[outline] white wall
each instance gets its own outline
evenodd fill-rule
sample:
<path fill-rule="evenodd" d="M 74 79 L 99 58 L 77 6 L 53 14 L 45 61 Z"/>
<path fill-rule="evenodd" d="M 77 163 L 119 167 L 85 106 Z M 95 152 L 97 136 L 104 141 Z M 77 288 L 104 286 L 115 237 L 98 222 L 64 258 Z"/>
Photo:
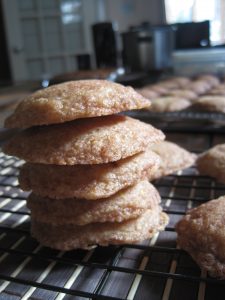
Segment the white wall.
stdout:
<path fill-rule="evenodd" d="M 137 25 L 144 21 L 148 21 L 153 24 L 159 24 L 165 22 L 165 13 L 163 7 L 163 0 L 103 0 L 105 3 L 105 11 L 106 21 L 117 21 L 119 28 L 120 33 L 127 30 L 130 25 Z"/>

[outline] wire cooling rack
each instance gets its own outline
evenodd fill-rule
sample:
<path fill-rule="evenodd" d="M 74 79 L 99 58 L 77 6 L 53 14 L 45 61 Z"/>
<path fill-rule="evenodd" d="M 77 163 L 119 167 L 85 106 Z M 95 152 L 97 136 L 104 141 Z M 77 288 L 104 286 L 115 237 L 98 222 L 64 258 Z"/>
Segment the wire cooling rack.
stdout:
<path fill-rule="evenodd" d="M 179 122 L 183 121 L 190 122 L 190 121 L 194 122 L 198 122 L 198 126 L 200 122 L 204 123 L 225 124 L 225 115 L 224 113 L 214 112 L 207 112 L 188 109 L 187 109 L 182 111 L 166 112 L 153 112 L 145 110 L 129 111 L 125 113 L 127 115 L 135 118 L 139 118 L 145 121 L 150 121 L 148 120 L 154 121 L 173 122 Z"/>
<path fill-rule="evenodd" d="M 163 209 L 170 215 L 170 223 L 164 231 L 157 234 L 151 239 L 136 245 L 113 246 L 107 247 L 98 247 L 89 251 L 79 250 L 67 252 L 61 252 L 40 246 L 29 234 L 30 222 L 30 215 L 26 205 L 27 193 L 22 192 L 18 187 L 17 177 L 19 168 L 23 162 L 0 153 L 0 299 L 6 300 L 13 299 L 56 299 L 140 299 L 144 300 L 151 299 L 175 300 L 212 299 L 224 300 L 225 290 L 225 281 L 209 278 L 205 272 L 200 270 L 188 254 L 177 248 L 174 227 L 175 223 L 182 217 L 187 210 L 209 200 L 225 194 L 225 185 L 219 184 L 210 178 L 198 175 L 195 168 L 190 168 L 180 173 L 165 177 L 155 183 L 161 195 Z M 211 146 L 216 140 L 211 137 L 201 137 L 195 135 L 196 139 L 183 137 L 183 141 L 191 141 L 192 150 L 202 151 Z M 223 134 L 215 142 L 223 141 Z"/>

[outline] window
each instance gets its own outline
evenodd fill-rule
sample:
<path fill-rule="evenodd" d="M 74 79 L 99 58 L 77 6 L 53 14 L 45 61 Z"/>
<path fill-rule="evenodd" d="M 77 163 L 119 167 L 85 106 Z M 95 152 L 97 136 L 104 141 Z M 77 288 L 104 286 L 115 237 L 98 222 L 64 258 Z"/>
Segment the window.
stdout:
<path fill-rule="evenodd" d="M 183 1 L 177 0 L 165 0 L 166 18 L 168 23 L 196 22 L 202 22 L 200 21 L 210 20 L 210 39 L 212 45 L 221 44 L 225 43 L 225 0 L 181 0 Z"/>

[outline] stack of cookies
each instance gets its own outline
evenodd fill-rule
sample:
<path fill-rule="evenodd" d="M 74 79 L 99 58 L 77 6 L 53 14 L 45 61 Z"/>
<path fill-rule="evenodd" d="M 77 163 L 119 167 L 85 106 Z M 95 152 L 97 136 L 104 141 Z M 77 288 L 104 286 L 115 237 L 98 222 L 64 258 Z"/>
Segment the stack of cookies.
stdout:
<path fill-rule="evenodd" d="M 16 110 L 5 122 L 6 127 L 23 129 L 4 146 L 4 150 L 7 154 L 18 156 L 26 161 L 19 175 L 20 186 L 25 190 L 32 190 L 27 202 L 31 212 L 31 227 L 32 235 L 44 245 L 62 250 L 68 250 L 78 248 L 87 248 L 98 245 L 133 243 L 152 237 L 154 233 L 164 228 L 168 221 L 167 215 L 161 212 L 160 197 L 157 191 L 148 181 L 159 165 L 159 158 L 151 149 L 152 145 L 165 139 L 163 133 L 152 126 L 126 116 L 115 114 L 123 111 L 133 109 L 138 109 L 149 106 L 149 102 L 131 88 L 103 80 L 85 80 L 64 83 L 38 91 L 20 103 Z"/>

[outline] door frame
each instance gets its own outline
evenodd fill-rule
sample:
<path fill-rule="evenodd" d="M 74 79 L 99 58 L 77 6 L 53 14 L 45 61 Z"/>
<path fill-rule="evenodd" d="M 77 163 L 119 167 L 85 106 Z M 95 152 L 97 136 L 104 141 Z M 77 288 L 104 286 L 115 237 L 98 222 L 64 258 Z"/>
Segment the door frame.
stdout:
<path fill-rule="evenodd" d="M 12 80 L 14 83 L 17 82 L 27 80 L 28 77 L 27 70 L 25 63 L 24 47 L 21 32 L 19 21 L 17 1 L 13 0 L 2 0 L 3 16 L 5 26 L 7 46 L 8 53 L 11 72 Z"/>
<path fill-rule="evenodd" d="M 8 52 L 13 83 L 18 83 L 22 81 L 26 81 L 30 80 L 26 63 L 26 57 L 24 49 L 22 31 L 20 21 L 18 5 L 18 0 L 2 0 L 3 16 L 5 27 L 7 44 L 7 48 Z M 96 4 L 96 0 L 82 0 L 82 11 L 83 25 L 82 32 L 84 35 L 84 46 L 83 53 L 74 53 L 74 55 L 79 54 L 90 54 L 92 67 L 95 66 L 93 46 L 92 36 L 91 25 L 98 22 L 98 8 Z M 48 61 L 45 60 L 44 66 L 46 75 L 49 73 Z M 67 72 L 68 62 L 65 65 L 65 72 Z"/>

